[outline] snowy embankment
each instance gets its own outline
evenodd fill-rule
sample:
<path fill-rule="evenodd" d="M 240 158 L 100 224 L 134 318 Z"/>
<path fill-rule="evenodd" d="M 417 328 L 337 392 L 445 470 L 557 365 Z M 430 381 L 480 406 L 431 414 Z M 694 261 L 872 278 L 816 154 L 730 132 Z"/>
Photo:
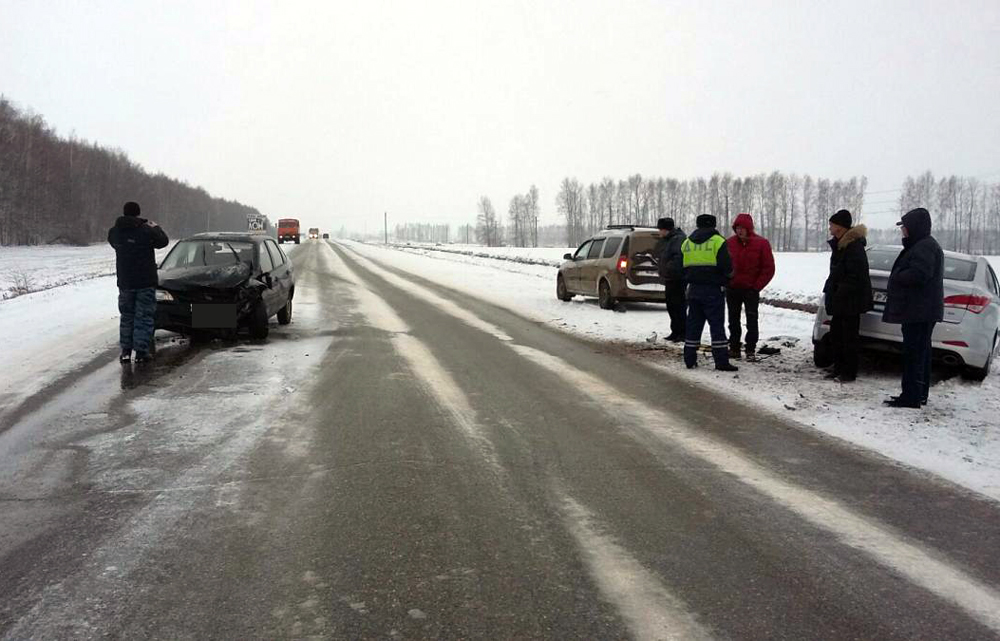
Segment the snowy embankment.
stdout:
<path fill-rule="evenodd" d="M 82 247 L 52 246 L 24 247 L 0 247 L 0 284 L 7 295 L 12 273 L 32 284 L 31 291 L 0 301 L 0 333 L 5 347 L 0 350 L 0 369 L 1 373 L 0 400 L 5 403 L 21 401 L 36 392 L 45 384 L 73 370 L 117 344 L 118 328 L 117 292 L 114 251 L 106 243 Z M 170 247 L 156 252 L 159 261 Z"/>
<path fill-rule="evenodd" d="M 662 306 L 634 304 L 617 313 L 599 309 L 594 300 L 578 298 L 564 304 L 555 297 L 555 269 L 552 264 L 526 264 L 515 259 L 522 257 L 558 262 L 567 249 L 463 248 L 468 254 L 446 253 L 437 248 L 412 246 L 397 248 L 344 242 L 360 254 L 456 290 L 486 300 L 553 327 L 591 339 L 622 343 L 645 363 L 744 400 L 781 417 L 875 451 L 890 458 L 933 473 L 1000 501 L 1000 386 L 1000 369 L 995 364 L 993 373 L 982 385 L 951 377 L 935 382 L 929 405 L 922 411 L 888 409 L 881 402 L 899 391 L 899 360 L 864 358 L 858 382 L 844 385 L 823 379 L 823 372 L 812 366 L 812 314 L 764 305 L 760 309 L 761 343 L 779 347 L 782 353 L 756 363 L 741 363 L 738 375 L 724 375 L 711 369 L 707 355 L 701 355 L 703 367 L 688 372 L 682 364 L 680 347 L 661 341 L 669 329 L 667 316 Z M 815 300 L 828 270 L 828 254 L 776 254 L 777 272 L 774 284 L 765 291 L 766 297 L 797 301 Z M 1000 259 L 990 258 L 994 266 L 1000 266 Z"/>
<path fill-rule="evenodd" d="M 765 298 L 774 303 L 814 311 L 816 304 L 828 271 L 828 253 L 785 252 L 775 254 L 776 270 L 775 277 L 765 292 Z M 488 247 L 468 245 L 444 245 L 415 243 L 391 245 L 397 249 L 447 260 L 490 259 L 494 262 L 498 260 L 523 265 L 558 267 L 564 262 L 563 254 L 575 252 L 575 248 L 542 248 Z"/>

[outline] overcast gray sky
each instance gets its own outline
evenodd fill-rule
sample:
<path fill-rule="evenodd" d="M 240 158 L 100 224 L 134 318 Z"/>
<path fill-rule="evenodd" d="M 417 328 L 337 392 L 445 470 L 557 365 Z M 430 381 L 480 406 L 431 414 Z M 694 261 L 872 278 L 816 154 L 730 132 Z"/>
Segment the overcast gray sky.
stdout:
<path fill-rule="evenodd" d="M 479 195 L 488 195 L 503 213 L 511 196 L 538 184 L 546 222 L 555 220 L 557 182 L 567 175 L 586 182 L 632 174 L 691 178 L 717 170 L 745 174 L 777 169 L 836 178 L 866 174 L 872 191 L 896 189 L 905 175 L 925 171 L 1000 178 L 1000 1 L 813 2 L 443 2 L 207 1 L 189 2 L 0 0 L 0 94 L 43 115 L 58 131 L 124 149 L 141 164 L 259 208 L 273 218 L 291 216 L 325 227 L 380 225 L 383 210 L 395 221 L 472 222 Z M 893 193 L 871 195 L 870 202 L 889 200 Z M 871 204 L 871 213 L 892 206 Z"/>

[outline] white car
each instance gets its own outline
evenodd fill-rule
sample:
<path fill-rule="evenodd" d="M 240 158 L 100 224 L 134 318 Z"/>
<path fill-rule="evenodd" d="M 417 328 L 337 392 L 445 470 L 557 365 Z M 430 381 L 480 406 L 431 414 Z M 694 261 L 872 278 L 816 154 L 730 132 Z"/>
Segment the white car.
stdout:
<path fill-rule="evenodd" d="M 944 274 L 944 320 L 935 325 L 932 344 L 934 359 L 952 367 L 961 367 L 964 378 L 981 381 L 989 374 L 991 365 L 1000 345 L 1000 281 L 986 258 L 945 251 Z M 860 335 L 863 348 L 899 351 L 902 344 L 901 325 L 882 322 L 887 285 L 893 263 L 902 250 L 901 246 L 875 245 L 867 249 L 875 308 L 861 317 Z M 830 320 L 821 300 L 813 328 L 814 363 L 823 368 L 833 363 L 833 355 L 829 340 Z"/>

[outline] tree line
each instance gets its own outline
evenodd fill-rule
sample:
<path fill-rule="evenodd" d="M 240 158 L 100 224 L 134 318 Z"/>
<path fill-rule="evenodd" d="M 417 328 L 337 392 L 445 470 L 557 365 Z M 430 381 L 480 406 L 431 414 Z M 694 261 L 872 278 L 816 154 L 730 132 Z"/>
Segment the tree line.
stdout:
<path fill-rule="evenodd" d="M 777 251 L 824 249 L 828 233 L 828 218 L 836 210 L 846 208 L 852 211 L 856 220 L 862 220 L 867 178 L 863 176 L 836 180 L 774 171 L 741 177 L 726 173 L 715 173 L 711 177 L 686 180 L 659 177 L 645 178 L 638 173 L 620 181 L 609 178 L 585 186 L 576 179 L 567 177 L 562 182 L 556 198 L 556 208 L 565 221 L 567 245 L 574 246 L 608 224 L 629 224 L 653 226 L 660 217 L 672 217 L 678 226 L 690 231 L 698 215 L 710 214 L 716 217 L 719 229 L 727 229 L 738 213 L 747 212 L 754 216 L 758 232 L 767 237 Z"/>
<path fill-rule="evenodd" d="M 0 245 L 21 245 L 55 243 L 82 244 L 104 240 L 108 229 L 120 214 L 124 201 L 134 200 L 140 203 L 144 217 L 158 221 L 173 238 L 208 230 L 246 230 L 246 214 L 259 214 L 258 210 L 237 202 L 213 197 L 204 190 L 160 173 L 151 175 L 120 150 L 106 148 L 94 143 L 58 136 L 40 115 L 20 110 L 0 95 Z"/>
<path fill-rule="evenodd" d="M 945 249 L 974 254 L 1000 254 L 1000 183 L 988 183 L 977 177 L 960 177 L 954 175 L 937 179 L 928 171 L 916 177 L 906 177 L 899 198 L 898 209 L 901 214 L 915 207 L 925 207 L 930 211 L 935 228 L 934 235 Z"/>

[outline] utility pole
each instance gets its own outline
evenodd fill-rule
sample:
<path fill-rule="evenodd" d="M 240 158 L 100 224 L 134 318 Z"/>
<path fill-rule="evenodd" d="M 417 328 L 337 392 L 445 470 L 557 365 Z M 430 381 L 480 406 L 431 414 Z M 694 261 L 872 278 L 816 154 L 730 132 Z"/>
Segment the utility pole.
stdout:
<path fill-rule="evenodd" d="M 384 212 L 384 241 L 386 245 L 388 244 L 387 223 L 387 212 Z"/>

